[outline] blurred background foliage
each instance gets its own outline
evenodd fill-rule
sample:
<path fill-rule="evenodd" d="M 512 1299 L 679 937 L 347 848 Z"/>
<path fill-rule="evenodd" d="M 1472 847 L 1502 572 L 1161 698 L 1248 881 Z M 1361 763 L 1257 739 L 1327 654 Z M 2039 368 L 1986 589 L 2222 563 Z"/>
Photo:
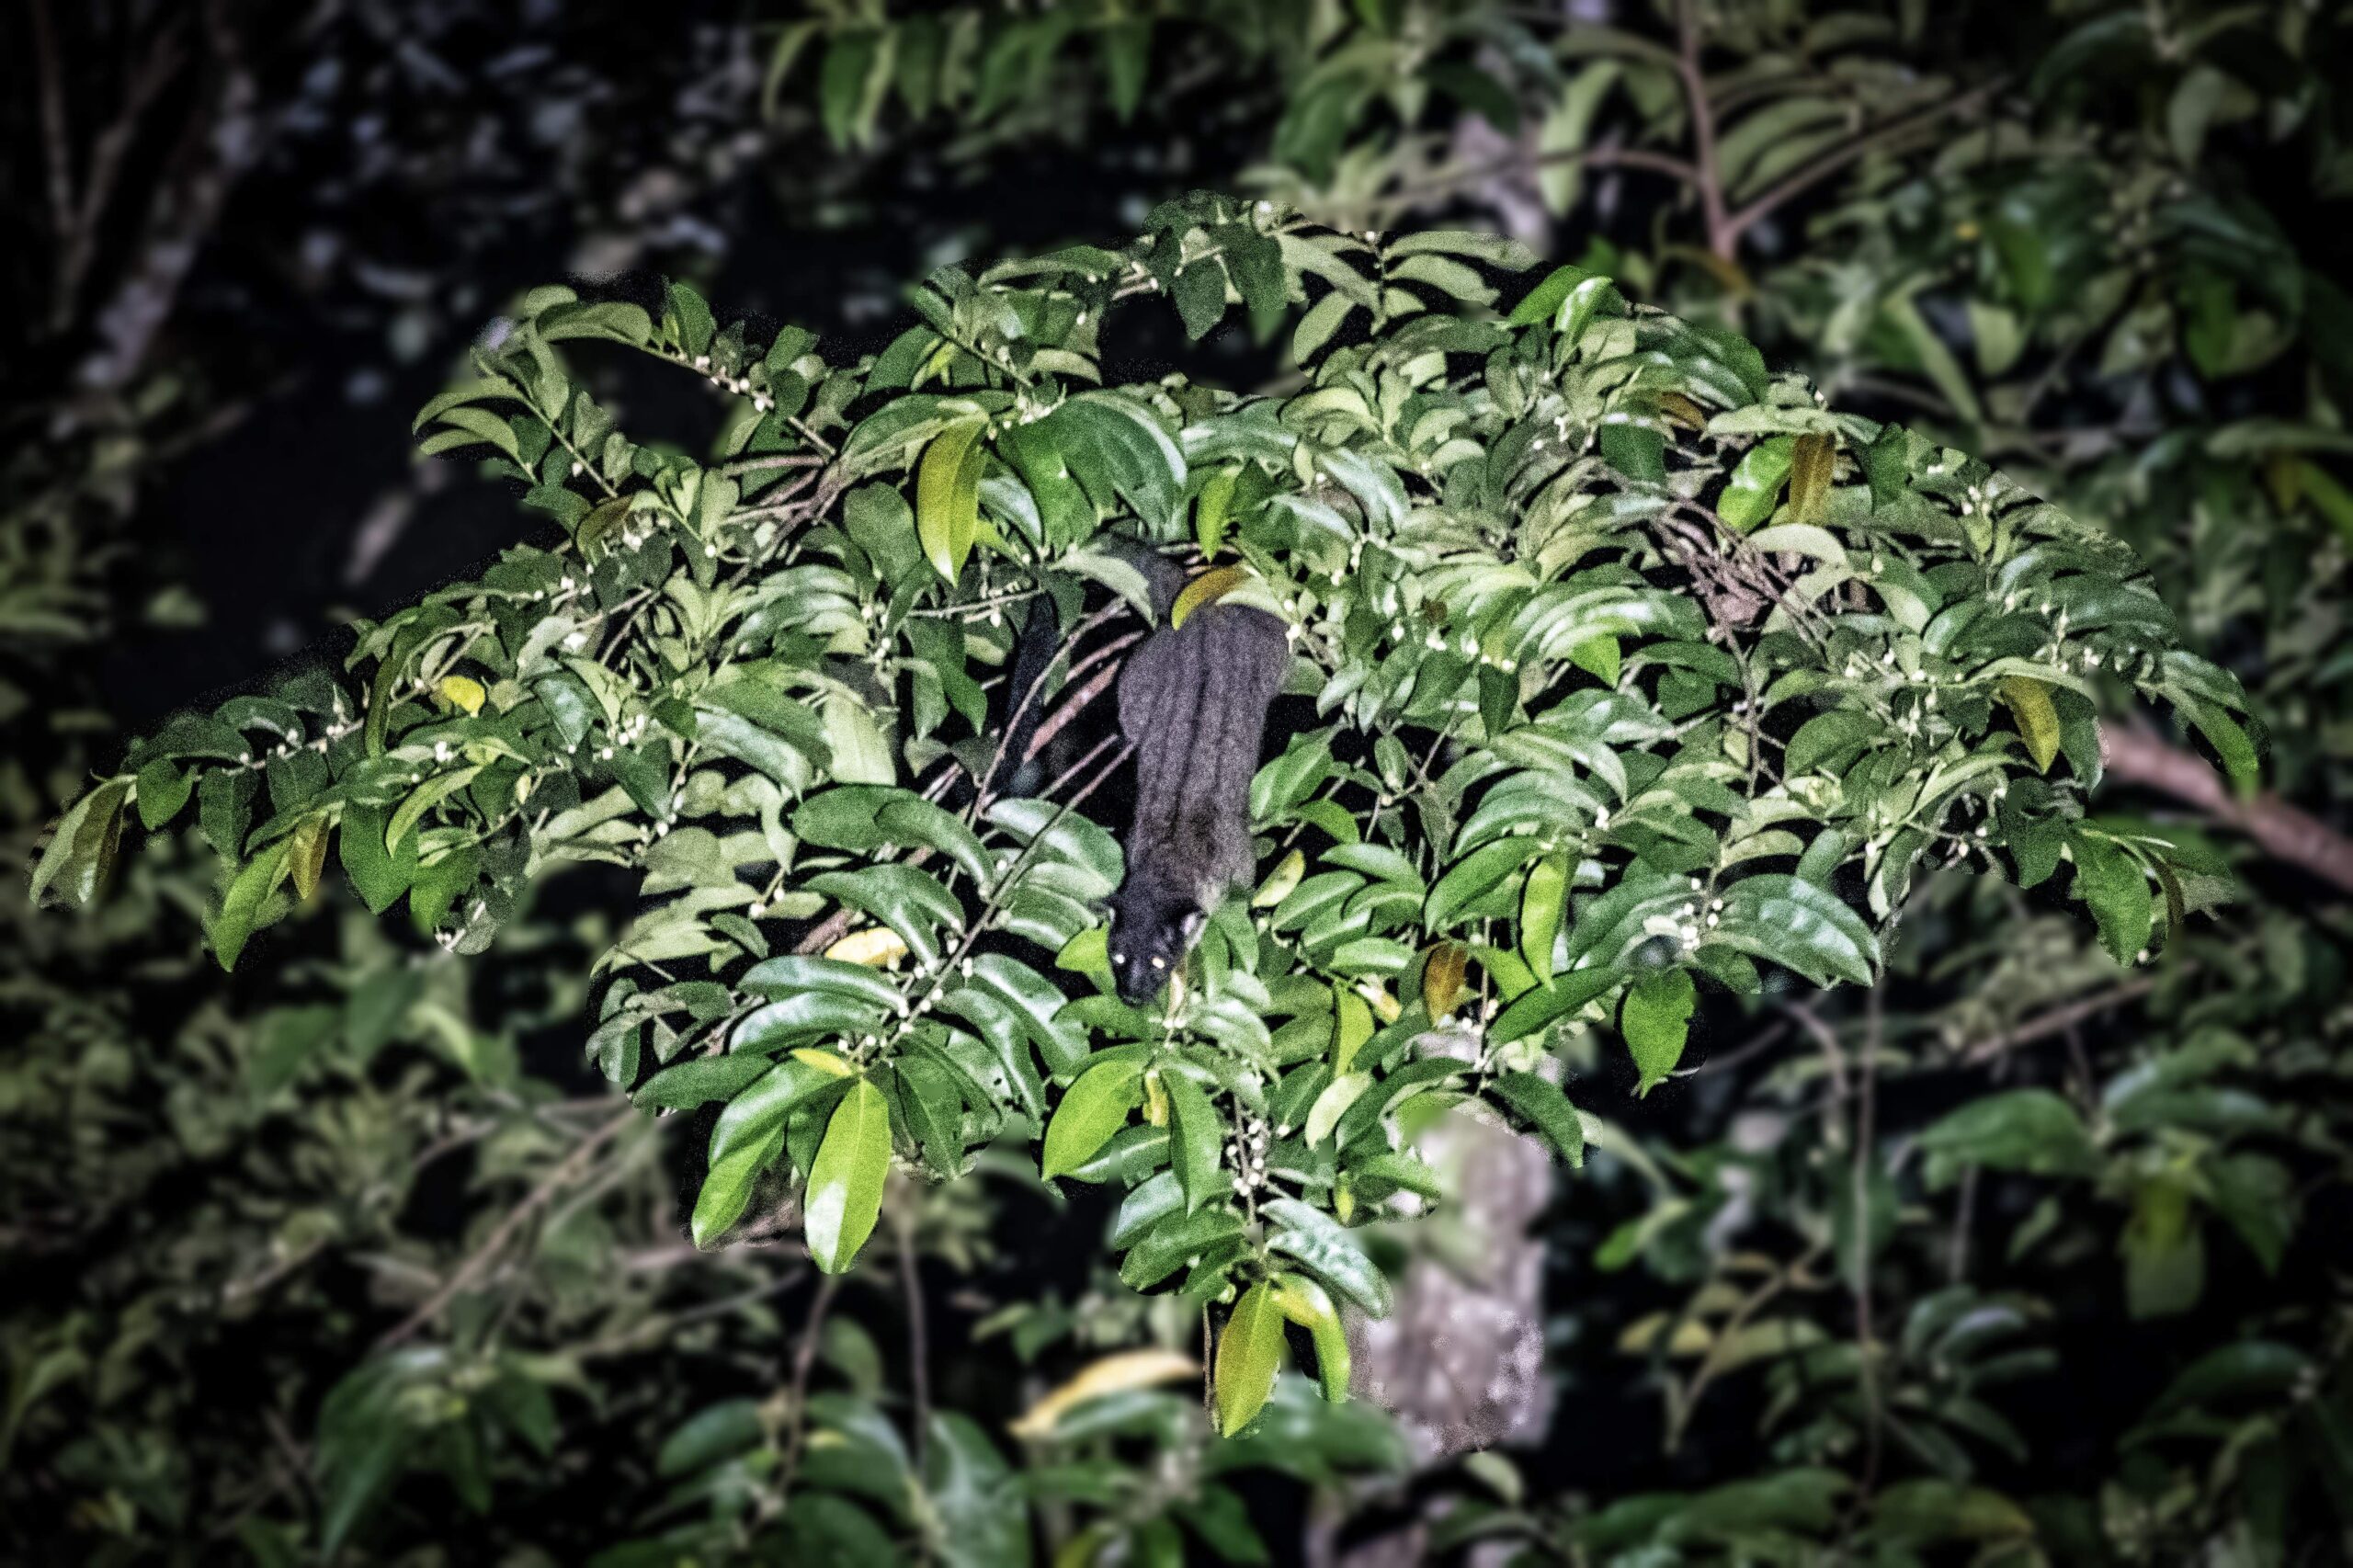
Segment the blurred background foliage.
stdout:
<path fill-rule="evenodd" d="M 669 6 L 259 0 L 177 6 L 28 0 L 11 73 L 0 538 L 0 819 L 22 864 L 60 806 L 161 716 L 442 582 L 517 534 L 510 499 L 410 456 L 401 422 L 448 379 L 479 321 L 548 277 L 661 270 L 858 352 L 887 345 L 927 267 L 1129 232 L 1155 202 L 1201 185 L 1282 199 L 1343 228 L 1489 225 L 1692 319 L 1733 324 L 1846 409 L 1900 420 L 1980 455 L 2141 551 L 2199 649 L 2242 676 L 2269 733 L 2263 793 L 2234 792 L 2187 737 L 2111 724 L 2104 805 L 2211 838 L 2206 916 L 2150 971 L 2121 971 L 2048 896 L 1958 874 L 1921 879 L 1890 981 L 1877 990 L 1709 1004 L 1680 1075 L 1646 1097 L 1608 1096 L 1610 1134 L 1572 1188 L 1472 1130 L 1450 1153 L 1494 1198 L 1397 1244 L 1398 1344 L 1368 1331 L 1358 1364 L 1399 1417 L 1317 1403 L 1287 1378 L 1259 1436 L 1220 1443 L 1188 1388 L 1194 1322 L 1128 1292 L 1076 1236 L 1108 1213 L 1056 1204 L 1011 1167 L 942 1188 L 894 1183 L 875 1246 L 838 1282 L 806 1267 L 788 1210 L 716 1254 L 686 1244 L 687 1139 L 615 1106 L 580 1058 L 588 964 L 629 910 L 627 881 L 569 872 L 466 965 L 327 892 L 231 979 L 198 946 L 210 856 L 165 836 L 86 915 L 0 915 L 2 1183 L 0 1540 L 28 1560 L 773 1561 L 1280 1561 L 2289 1562 L 2344 1555 L 2353 1487 L 2346 1049 L 2348 494 L 2353 27 L 2321 5 L 1282 4 Z M 1190 354 L 1196 374 L 1245 386 L 1272 369 L 1233 331 Z M 1106 347 L 1137 375 L 1186 351 L 1167 329 Z M 632 422 L 693 427 L 648 388 Z"/>

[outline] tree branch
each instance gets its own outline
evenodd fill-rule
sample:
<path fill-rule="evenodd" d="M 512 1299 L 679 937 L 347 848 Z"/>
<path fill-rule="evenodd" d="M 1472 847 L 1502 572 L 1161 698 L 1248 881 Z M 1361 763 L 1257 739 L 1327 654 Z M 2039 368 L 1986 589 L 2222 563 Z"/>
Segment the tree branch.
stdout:
<path fill-rule="evenodd" d="M 1701 200 L 1708 251 L 1717 257 L 1729 262 L 1737 245 L 1737 233 L 1729 227 L 1716 136 L 1714 111 L 1700 63 L 1703 45 L 1695 5 L 1689 0 L 1680 0 L 1677 9 L 1679 44 L 1676 70 L 1682 83 L 1692 123 L 1694 142 L 1694 182 Z"/>
<path fill-rule="evenodd" d="M 1604 145 L 1542 153 L 1518 152 L 1511 156 L 1469 168 L 1453 170 L 1399 188 L 1383 200 L 1390 211 L 1402 212 L 1469 187 L 1481 185 L 1500 175 L 1526 173 L 1565 164 L 1577 164 L 1593 168 L 1623 167 L 1654 172 L 1696 187 L 1699 176 L 1691 163 L 1668 153 L 1647 148 Z"/>
<path fill-rule="evenodd" d="M 2236 796 L 2210 765 L 2191 752 L 2174 746 L 2147 731 L 2104 723 L 2100 730 L 2100 748 L 2108 777 L 2114 781 L 2149 788 L 2167 795 L 2245 835 L 2274 858 L 2302 869 L 2343 892 L 2353 892 L 2353 838 L 2268 790 L 2248 801 Z"/>
<path fill-rule="evenodd" d="M 70 153 L 63 86 L 62 64 L 48 0 L 30 0 L 31 34 L 38 83 L 38 95 L 52 225 L 62 259 L 74 224 Z M 63 284 L 51 302 L 52 321 L 68 309 Z"/>
<path fill-rule="evenodd" d="M 2151 994 L 2155 988 L 2155 980 L 2145 976 L 2131 980 L 2088 997 L 2051 1009 L 2004 1032 L 1964 1048 L 1961 1059 L 1964 1066 L 1983 1066 L 2011 1051 L 2061 1034 L 2113 1007 L 2121 1006 Z"/>
<path fill-rule="evenodd" d="M 376 1349 L 388 1349 L 402 1343 L 433 1322 L 453 1299 L 471 1285 L 528 1221 L 574 1179 L 601 1149 L 637 1116 L 634 1105 L 624 1105 L 620 1111 L 584 1139 L 494 1228 L 438 1289 L 406 1318 L 377 1341 Z"/>
<path fill-rule="evenodd" d="M 1747 230 L 1791 199 L 1874 151 L 1881 149 L 1928 128 L 1950 114 L 1964 112 L 1984 103 L 2000 85 L 1988 83 L 1907 116 L 1867 129 L 1768 188 L 1740 210 L 1722 220 L 1722 244 L 1717 253 L 1729 256 Z"/>

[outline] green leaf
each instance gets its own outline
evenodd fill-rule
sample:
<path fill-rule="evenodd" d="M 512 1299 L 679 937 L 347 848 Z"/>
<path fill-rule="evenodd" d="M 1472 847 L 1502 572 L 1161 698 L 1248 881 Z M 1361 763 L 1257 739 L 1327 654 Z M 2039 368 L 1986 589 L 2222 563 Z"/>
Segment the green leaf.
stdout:
<path fill-rule="evenodd" d="M 712 1128 L 708 1158 L 715 1165 L 748 1145 L 757 1145 L 780 1133 L 789 1116 L 799 1108 L 842 1091 L 844 1081 L 838 1074 L 795 1056 L 781 1061 L 733 1098 Z"/>
<path fill-rule="evenodd" d="M 1168 1097 L 1172 1124 L 1171 1152 L 1188 1212 L 1222 1195 L 1226 1187 L 1221 1174 L 1221 1156 L 1227 1131 L 1225 1120 L 1216 1110 L 1206 1092 L 1190 1077 L 1180 1071 L 1164 1070 L 1158 1078 Z"/>
<path fill-rule="evenodd" d="M 1276 1224 L 1267 1244 L 1275 1251 L 1285 1253 L 1316 1274 L 1327 1285 L 1372 1317 L 1387 1316 L 1391 1303 L 1391 1290 L 1386 1278 L 1336 1219 L 1295 1199 L 1274 1199 L 1261 1204 L 1260 1214 Z"/>
<path fill-rule="evenodd" d="M 1604 967 L 1573 971 L 1546 984 L 1526 991 L 1504 1009 L 1488 1028 L 1487 1036 L 1492 1044 L 1506 1044 L 1536 1032 L 1562 1017 L 1579 1009 L 1617 985 L 1622 977 L 1617 970 Z"/>
<path fill-rule="evenodd" d="M 952 584 L 958 580 L 978 534 L 980 483 L 987 452 L 979 441 L 984 426 L 976 421 L 952 426 L 932 440 L 923 458 L 918 471 L 915 515 L 918 536 L 926 557 L 943 579 Z"/>
<path fill-rule="evenodd" d="M 1305 369 L 1337 331 L 1354 306 L 1353 301 L 1340 291 L 1325 293 L 1303 314 L 1295 329 L 1290 347 L 1290 358 L 1295 366 Z"/>
<path fill-rule="evenodd" d="M 237 959 L 263 914 L 267 902 L 289 875 L 292 840 L 281 838 L 262 850 L 235 875 L 223 895 L 221 907 L 207 922 L 207 936 L 222 971 L 233 971 Z"/>
<path fill-rule="evenodd" d="M 131 778 L 107 779 L 84 795 L 56 824 L 31 878 L 31 900 L 37 903 L 52 890 L 74 905 L 88 903 L 110 869 L 119 845 L 122 810 L 131 790 Z M 233 961 L 233 953 L 223 965 Z"/>
<path fill-rule="evenodd" d="M 709 1165 L 690 1221 L 691 1240 L 698 1249 L 707 1249 L 737 1221 L 747 1204 L 757 1176 L 782 1153 L 784 1135 L 780 1123 L 763 1141 L 740 1147 Z"/>
<path fill-rule="evenodd" d="M 782 1000 L 807 990 L 835 992 L 855 997 L 880 1008 L 896 1009 L 902 999 L 899 988 L 891 979 L 865 966 L 835 960 L 802 955 L 781 955 L 753 965 L 737 982 L 738 988 L 754 995 Z"/>
<path fill-rule="evenodd" d="M 1312 1278 L 1298 1275 L 1278 1275 L 1267 1282 L 1271 1301 L 1282 1316 L 1308 1330 L 1317 1354 L 1319 1383 L 1325 1400 L 1337 1403 L 1347 1398 L 1353 1360 L 1342 1321 L 1328 1293 Z"/>
<path fill-rule="evenodd" d="M 1306 1117 L 1303 1131 L 1307 1144 L 1312 1148 L 1324 1142 L 1331 1134 L 1347 1110 L 1372 1086 L 1375 1078 L 1369 1073 L 1343 1071 L 1319 1092 Z"/>
<path fill-rule="evenodd" d="M 1529 870 L 1523 892 L 1519 921 L 1519 951 L 1536 980 L 1542 983 L 1552 978 L 1556 943 L 1564 911 L 1571 867 L 1565 851 L 1542 857 Z"/>
<path fill-rule="evenodd" d="M 811 1256 L 822 1272 L 837 1275 L 847 1270 L 875 1225 L 890 1164 L 891 1143 L 888 1110 L 884 1096 L 870 1079 L 861 1078 L 854 1082 L 832 1115 L 810 1171 L 804 1203 L 804 1228 Z"/>
<path fill-rule="evenodd" d="M 1110 508 L 1116 498 L 1125 499 L 1152 535 L 1164 538 L 1177 529 L 1188 472 L 1182 451 L 1154 414 L 1131 398 L 1108 392 L 1085 392 L 1069 397 L 1051 414 L 1033 425 L 1060 452 L 1098 508 Z"/>
<path fill-rule="evenodd" d="M 899 862 L 881 862 L 848 870 L 829 871 L 812 877 L 803 885 L 808 891 L 830 897 L 879 920 L 901 937 L 918 962 L 929 967 L 938 961 L 939 951 L 937 933 L 940 928 L 961 929 L 963 906 L 938 881 L 922 870 Z"/>
<path fill-rule="evenodd" d="M 1779 435 L 1760 442 L 1746 452 L 1736 466 L 1715 506 L 1725 525 L 1743 534 L 1752 530 L 1773 515 L 1781 487 L 1791 473 L 1796 437 Z"/>
<path fill-rule="evenodd" d="M 1228 1207 L 1222 1206 L 1190 1213 L 1175 1212 L 1153 1225 L 1133 1244 L 1120 1268 L 1120 1280 L 1133 1290 L 1149 1290 L 1181 1267 L 1185 1267 L 1214 1247 L 1240 1240 L 1244 1226 L 1242 1219 Z"/>
<path fill-rule="evenodd" d="M 632 1094 L 632 1102 L 642 1108 L 689 1109 L 713 1099 L 732 1099 L 754 1081 L 768 1073 L 774 1064 L 764 1057 L 730 1054 L 679 1062 L 655 1074 Z"/>
<path fill-rule="evenodd" d="M 1679 1062 L 1687 1042 L 1689 1019 L 1696 1006 L 1696 988 L 1689 973 L 1679 967 L 1646 972 L 1630 988 L 1621 1007 L 1620 1028 L 1642 1076 L 1637 1093 L 1644 1094 L 1671 1074 Z"/>
<path fill-rule="evenodd" d="M 479 764 L 432 778 L 418 785 L 399 805 L 385 826 L 384 842 L 388 853 L 395 853 L 428 811 L 450 795 L 466 787 L 483 770 Z"/>
<path fill-rule="evenodd" d="M 1543 848 L 1533 836 L 1519 835 L 1483 844 L 1458 861 L 1434 885 L 1426 901 L 1423 917 L 1425 926 L 1434 933 L 1447 927 L 1462 910 L 1484 896 Z"/>
<path fill-rule="evenodd" d="M 1606 462 L 1628 478 L 1648 483 L 1664 484 L 1666 477 L 1665 463 L 1665 432 L 1654 426 L 1621 422 L 1604 424 L 1599 433 L 1599 447 Z"/>
<path fill-rule="evenodd" d="M 1887 726 L 1873 714 L 1853 709 L 1836 709 L 1809 718 L 1790 738 L 1784 755 L 1783 777 L 1792 778 L 1819 770 L 1839 773 L 1870 744 L 1886 737 Z"/>
<path fill-rule="evenodd" d="M 1571 1167 L 1582 1167 L 1584 1157 L 1583 1121 L 1562 1090 L 1555 1085 L 1531 1073 L 1509 1072 L 1499 1074 L 1488 1086 L 1495 1096 L 1540 1131 Z"/>
<path fill-rule="evenodd" d="M 2069 834 L 2069 846 L 2075 866 L 2073 893 L 2093 912 L 2101 943 L 2119 963 L 2135 963 L 2149 945 L 2154 923 L 2154 896 L 2143 864 L 2130 852 L 2103 836 L 2079 829 Z"/>
<path fill-rule="evenodd" d="M 183 809 L 194 790 L 197 776 L 194 770 L 181 770 L 168 759 L 159 758 L 142 767 L 137 773 L 134 792 L 142 827 L 152 831 L 171 820 Z"/>
<path fill-rule="evenodd" d="M 1081 1074 L 1066 1091 L 1045 1129 L 1040 1175 L 1050 1180 L 1086 1163 L 1127 1121 L 1129 1114 L 1142 1100 L 1142 1061 L 1135 1056 L 1101 1061 Z"/>
<path fill-rule="evenodd" d="M 1233 1310 L 1219 1338 L 1213 1375 L 1214 1397 L 1220 1435 L 1231 1438 L 1255 1421 L 1271 1393 L 1283 1352 L 1282 1315 L 1268 1281 L 1261 1281 L 1244 1292 Z"/>
<path fill-rule="evenodd" d="M 1943 1187 L 1968 1165 L 2037 1175 L 2085 1176 L 2097 1169 L 2097 1155 L 2084 1124 L 2072 1105 L 2048 1089 L 2022 1089 L 1984 1096 L 1956 1109 L 1920 1132 L 1918 1145 L 1927 1156 L 1926 1176 L 1931 1187 Z"/>
<path fill-rule="evenodd" d="M 1747 877 L 1723 890 L 1720 926 L 1706 932 L 1706 941 L 1735 947 L 1789 968 L 1819 985 L 1841 979 L 1859 985 L 1870 985 L 1880 956 L 1878 940 L 1869 926 L 1841 899 L 1819 886 L 1783 873 Z"/>
<path fill-rule="evenodd" d="M 710 305 L 698 291 L 684 284 L 672 281 L 667 289 L 667 304 L 676 324 L 679 347 L 689 358 L 706 354 L 714 335 L 715 325 Z"/>
<path fill-rule="evenodd" d="M 939 1178 L 948 1179 L 961 1174 L 961 1161 L 965 1147 L 962 1133 L 962 1096 L 949 1070 L 921 1054 L 901 1057 L 890 1071 L 893 1102 L 900 1124 L 917 1145 L 926 1165 Z"/>
<path fill-rule="evenodd" d="M 387 815 L 381 808 L 347 804 L 344 811 L 338 839 L 339 856 L 346 873 L 371 914 L 382 915 L 408 891 L 418 870 L 418 846 L 415 835 L 405 835 L 390 851 L 386 847 Z"/>

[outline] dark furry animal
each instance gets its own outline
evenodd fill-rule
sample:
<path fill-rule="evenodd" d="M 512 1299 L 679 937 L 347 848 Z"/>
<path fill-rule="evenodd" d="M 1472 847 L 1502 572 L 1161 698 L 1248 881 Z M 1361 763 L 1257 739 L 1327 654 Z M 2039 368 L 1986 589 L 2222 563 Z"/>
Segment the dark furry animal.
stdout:
<path fill-rule="evenodd" d="M 1180 628 L 1165 624 L 1188 577 L 1183 568 L 1141 542 L 1108 538 L 1097 548 L 1133 565 L 1142 577 L 1154 618 L 1162 624 L 1131 652 L 1117 682 L 1121 728 L 1136 756 L 1136 808 L 1124 845 L 1128 875 L 1108 903 L 1114 919 L 1108 943 L 1118 991 L 1130 1003 L 1147 1003 L 1181 964 L 1208 913 L 1229 890 L 1248 881 L 1255 869 L 1247 825 L 1249 783 L 1256 771 L 1267 714 L 1290 664 L 1286 630 L 1276 617 L 1242 604 L 1212 603 L 1194 610 Z M 1042 598 L 1035 601 L 1017 644 L 1007 687 L 1015 709 L 1003 750 L 1014 762 L 1006 790 L 1015 796 L 1031 793 L 1068 759 L 1029 753 L 1049 701 L 1043 689 L 1062 652 L 1055 610 Z M 1074 745 L 1067 728 L 1054 744 Z"/>
<path fill-rule="evenodd" d="M 1155 631 L 1130 656 L 1118 685 L 1122 732 L 1136 752 L 1136 807 L 1125 845 L 1127 877 L 1109 901 L 1114 919 L 1108 944 L 1117 990 L 1131 1004 L 1150 1001 L 1180 965 L 1208 913 L 1227 892 L 1248 881 L 1255 869 L 1247 821 L 1249 784 L 1256 769 L 1267 712 L 1290 666 L 1288 637 L 1279 619 L 1245 605 L 1212 603 L 1195 609 L 1181 626 Z"/>

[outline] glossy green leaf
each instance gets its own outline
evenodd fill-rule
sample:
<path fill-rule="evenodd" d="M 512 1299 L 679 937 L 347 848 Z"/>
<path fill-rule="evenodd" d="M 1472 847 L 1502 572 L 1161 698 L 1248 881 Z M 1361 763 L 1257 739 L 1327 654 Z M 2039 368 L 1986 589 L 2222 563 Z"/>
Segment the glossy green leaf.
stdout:
<path fill-rule="evenodd" d="M 1352 1358 L 1342 1320 L 1328 1293 L 1313 1279 L 1302 1275 L 1277 1275 L 1266 1283 L 1273 1304 L 1285 1319 L 1308 1330 L 1317 1356 L 1319 1385 L 1326 1400 L 1337 1403 L 1347 1397 L 1352 1369 Z"/>
<path fill-rule="evenodd" d="M 1283 1318 L 1268 1281 L 1261 1281 L 1245 1291 L 1233 1309 L 1219 1337 L 1213 1374 L 1214 1399 L 1220 1436 L 1230 1437 L 1239 1434 L 1257 1417 L 1272 1391 L 1283 1355 Z"/>
<path fill-rule="evenodd" d="M 1164 1070 L 1158 1078 L 1168 1097 L 1171 1124 L 1171 1149 L 1175 1167 L 1185 1194 L 1185 1206 L 1188 1211 L 1224 1196 L 1228 1187 L 1220 1164 L 1228 1126 L 1200 1086 L 1181 1071 Z"/>
<path fill-rule="evenodd" d="M 1047 1180 L 1072 1172 L 1090 1159 L 1127 1121 L 1130 1112 L 1142 1103 L 1143 1062 L 1131 1056 L 1100 1062 L 1082 1074 L 1065 1092 L 1046 1127 L 1041 1155 L 1041 1174 Z"/>
<path fill-rule="evenodd" d="M 875 1226 L 890 1164 L 891 1143 L 888 1110 L 884 1096 L 870 1079 L 854 1081 L 832 1114 L 810 1172 L 803 1201 L 804 1228 L 811 1256 L 822 1272 L 832 1274 L 846 1272 Z"/>
<path fill-rule="evenodd" d="M 1639 1093 L 1644 1093 L 1669 1075 L 1680 1061 L 1688 1038 L 1688 1023 L 1697 1003 L 1696 987 L 1688 971 L 1677 968 L 1644 972 L 1629 989 L 1620 1009 L 1620 1028 L 1640 1074 Z"/>
<path fill-rule="evenodd" d="M 1582 1120 L 1559 1086 L 1531 1073 L 1507 1072 L 1498 1074 L 1488 1086 L 1495 1096 L 1540 1132 L 1572 1167 L 1583 1166 L 1585 1143 Z"/>
<path fill-rule="evenodd" d="M 986 452 L 980 440 L 983 426 L 978 422 L 955 425 L 932 440 L 923 458 L 918 472 L 915 516 L 919 539 L 926 557 L 943 579 L 952 584 L 960 576 L 972 547 L 978 529 L 980 485 Z"/>

